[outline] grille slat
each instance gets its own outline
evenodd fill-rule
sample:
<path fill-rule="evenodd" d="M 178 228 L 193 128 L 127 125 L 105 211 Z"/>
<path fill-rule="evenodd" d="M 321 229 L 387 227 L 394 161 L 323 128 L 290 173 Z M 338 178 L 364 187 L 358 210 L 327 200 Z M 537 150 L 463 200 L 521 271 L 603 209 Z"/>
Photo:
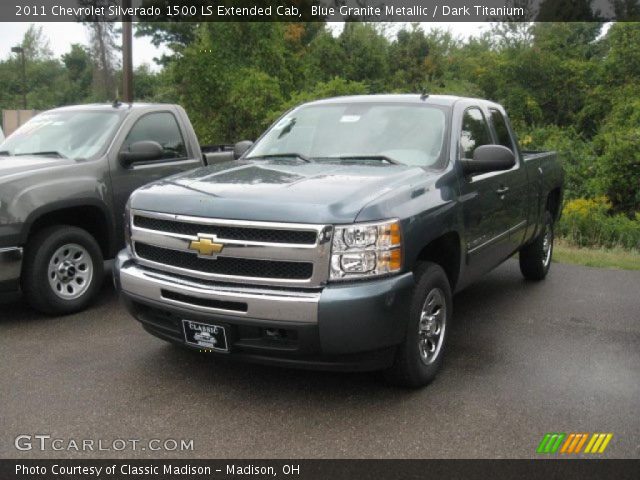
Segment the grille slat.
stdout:
<path fill-rule="evenodd" d="M 225 257 L 219 257 L 215 259 L 203 259 L 192 253 L 163 248 L 143 243 L 135 242 L 136 254 L 141 258 L 150 261 L 171 266 L 212 274 L 259 278 L 278 279 L 288 279 L 303 280 L 311 278 L 313 271 L 313 264 L 309 262 L 276 261 Z"/>
<path fill-rule="evenodd" d="M 220 225 L 202 224 L 189 222 L 168 220 L 134 215 L 134 225 L 138 227 L 157 231 L 194 236 L 201 234 L 215 235 L 220 239 L 274 243 L 283 243 L 312 245 L 316 243 L 317 235 L 316 231 L 293 230 L 228 226 Z"/>

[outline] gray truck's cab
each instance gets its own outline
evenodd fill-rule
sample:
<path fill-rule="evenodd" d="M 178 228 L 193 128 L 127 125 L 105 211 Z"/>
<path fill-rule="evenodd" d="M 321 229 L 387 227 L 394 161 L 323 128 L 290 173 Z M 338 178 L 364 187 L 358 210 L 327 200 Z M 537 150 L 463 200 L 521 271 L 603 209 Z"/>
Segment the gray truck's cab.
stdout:
<path fill-rule="evenodd" d="M 123 215 L 125 203 L 133 190 L 149 182 L 203 165 L 202 155 L 195 135 L 184 110 L 176 105 L 142 104 L 125 105 L 117 103 L 113 105 L 89 105 L 65 107 L 41 113 L 29 121 L 0 144 L 0 292 L 10 292 L 22 289 L 33 306 L 45 312 L 66 313 L 79 310 L 88 304 L 102 282 L 102 259 L 113 258 L 123 244 Z"/>
<path fill-rule="evenodd" d="M 169 341 L 196 347 L 190 328 L 218 326 L 225 334 L 223 351 L 233 357 L 274 364 L 329 369 L 386 369 L 393 380 L 408 385 L 423 385 L 432 379 L 440 366 L 452 307 L 451 294 L 519 251 L 522 270 L 527 278 L 542 279 L 549 270 L 554 221 L 559 212 L 563 175 L 553 153 L 522 155 L 501 106 L 484 100 L 440 96 L 392 95 L 335 98 L 307 104 L 286 113 L 239 160 L 200 169 L 149 185 L 132 194 L 127 221 L 127 247 L 117 258 L 114 274 L 126 306 L 150 333 Z"/>

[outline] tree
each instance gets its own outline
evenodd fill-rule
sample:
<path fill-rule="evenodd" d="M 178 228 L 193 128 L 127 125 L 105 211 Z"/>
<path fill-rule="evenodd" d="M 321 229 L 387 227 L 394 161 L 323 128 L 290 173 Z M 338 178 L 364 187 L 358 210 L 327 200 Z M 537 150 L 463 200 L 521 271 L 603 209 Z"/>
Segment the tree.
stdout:
<path fill-rule="evenodd" d="M 62 101 L 65 82 L 64 69 L 59 60 L 53 58 L 48 39 L 44 35 L 41 27 L 30 25 L 24 35 L 20 45 L 25 51 L 26 92 L 28 108 L 41 109 L 58 104 Z M 4 87 L 0 92 L 0 107 L 9 109 L 22 108 L 23 79 L 21 58 L 12 54 L 7 61 L 0 62 L 0 79 Z"/>
<path fill-rule="evenodd" d="M 64 103 L 68 104 L 81 103 L 86 101 L 90 98 L 93 73 L 92 59 L 90 53 L 86 47 L 80 44 L 72 44 L 69 52 L 63 54 L 61 58 L 66 70 L 67 84 L 64 97 Z"/>
<path fill-rule="evenodd" d="M 396 38 L 391 44 L 389 48 L 390 82 L 389 89 L 395 91 L 405 91 L 414 92 L 421 91 L 425 86 L 425 82 L 427 75 L 427 65 L 430 48 L 429 42 L 424 32 L 417 24 L 413 24 L 410 29 L 403 29 L 398 32 Z"/>
<path fill-rule="evenodd" d="M 196 34 L 200 24 L 196 22 L 142 22 L 135 24 L 135 37 L 148 36 L 154 46 L 158 47 L 163 46 L 167 47 L 172 53 L 169 55 L 164 54 L 160 57 L 153 59 L 159 64 L 165 66 L 182 53 L 187 46 L 193 43 L 196 39 Z"/>
<path fill-rule="evenodd" d="M 611 201 L 615 211 L 630 214 L 640 211 L 640 97 L 637 93 L 637 88 L 636 84 L 630 84 L 614 93 L 613 107 L 609 115 L 605 118 L 599 133 L 595 139 L 595 143 L 601 154 L 599 161 L 600 169 L 598 173 L 602 183 L 604 192 Z"/>
<path fill-rule="evenodd" d="M 117 32 L 115 23 L 103 21 L 102 17 L 89 15 L 79 18 L 89 30 L 90 44 L 90 50 L 94 65 L 93 72 L 93 94 L 95 99 L 99 101 L 107 101 L 115 99 L 117 91 L 115 80 L 115 71 L 118 65 L 115 53 L 118 49 L 116 38 Z M 101 8 L 106 11 L 112 6 L 121 4 L 116 0 L 78 0 L 80 7 L 94 7 Z"/>
<path fill-rule="evenodd" d="M 378 29 L 377 24 L 369 23 L 346 22 L 344 28 L 339 37 L 339 42 L 345 59 L 341 76 L 345 79 L 358 82 L 365 81 L 369 84 L 373 93 L 384 91 L 389 69 L 388 55 L 389 45 L 388 40 Z"/>
<path fill-rule="evenodd" d="M 91 54 L 94 62 L 93 75 L 93 88 L 95 99 L 103 101 L 107 101 L 115 98 L 117 89 L 115 81 L 115 71 L 117 64 L 115 53 L 117 48 L 115 36 L 115 24 L 111 22 L 97 21 L 86 23 L 90 33 L 90 44 Z"/>
<path fill-rule="evenodd" d="M 48 60 L 53 57 L 53 53 L 50 47 L 48 38 L 44 35 L 42 26 L 36 26 L 35 24 L 31 24 L 25 33 L 22 40 L 21 45 L 25 53 L 25 57 L 27 61 Z"/>

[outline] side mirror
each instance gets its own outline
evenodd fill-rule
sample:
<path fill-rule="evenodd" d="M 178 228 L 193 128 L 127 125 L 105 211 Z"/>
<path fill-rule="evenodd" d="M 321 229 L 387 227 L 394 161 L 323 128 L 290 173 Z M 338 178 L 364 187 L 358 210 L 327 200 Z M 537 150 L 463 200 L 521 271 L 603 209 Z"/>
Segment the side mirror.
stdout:
<path fill-rule="evenodd" d="M 162 146 L 158 143 L 154 141 L 138 141 L 130 145 L 129 150 L 120 152 L 119 159 L 122 165 L 126 167 L 138 162 L 152 161 L 162 159 L 164 151 Z"/>
<path fill-rule="evenodd" d="M 238 159 L 248 150 L 253 146 L 253 141 L 247 140 L 243 141 L 241 141 L 235 144 L 233 150 L 233 155 L 234 159 Z"/>
<path fill-rule="evenodd" d="M 463 159 L 462 164 L 463 170 L 466 175 L 470 175 L 498 171 L 509 170 L 515 166 L 515 157 L 513 152 L 505 146 L 492 144 L 493 145 L 485 145 L 477 147 L 474 151 L 473 160 Z"/>

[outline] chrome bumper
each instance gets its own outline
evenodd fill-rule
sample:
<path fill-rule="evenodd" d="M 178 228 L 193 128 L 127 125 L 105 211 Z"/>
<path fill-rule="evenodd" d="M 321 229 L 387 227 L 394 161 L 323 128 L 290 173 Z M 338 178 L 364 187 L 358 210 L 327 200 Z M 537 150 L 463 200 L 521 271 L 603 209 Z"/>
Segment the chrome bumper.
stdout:
<path fill-rule="evenodd" d="M 221 286 L 193 281 L 144 268 L 128 260 L 127 255 L 122 252 L 117 259 L 114 274 L 118 277 L 116 282 L 124 293 L 161 303 L 178 306 L 201 312 L 233 316 L 257 320 L 318 324 L 318 308 L 321 292 L 317 291 L 309 292 L 279 290 L 234 286 Z M 210 307 L 197 304 L 197 299 L 208 301 L 233 302 L 247 305 L 246 311 Z M 183 299 L 167 298 L 166 294 L 174 297 L 176 293 Z M 194 298 L 194 303 L 189 302 L 189 297 Z"/>
<path fill-rule="evenodd" d="M 13 281 L 19 279 L 20 277 L 23 255 L 23 248 L 19 247 L 11 247 L 7 248 L 0 248 L 0 282 L 7 281 Z"/>

